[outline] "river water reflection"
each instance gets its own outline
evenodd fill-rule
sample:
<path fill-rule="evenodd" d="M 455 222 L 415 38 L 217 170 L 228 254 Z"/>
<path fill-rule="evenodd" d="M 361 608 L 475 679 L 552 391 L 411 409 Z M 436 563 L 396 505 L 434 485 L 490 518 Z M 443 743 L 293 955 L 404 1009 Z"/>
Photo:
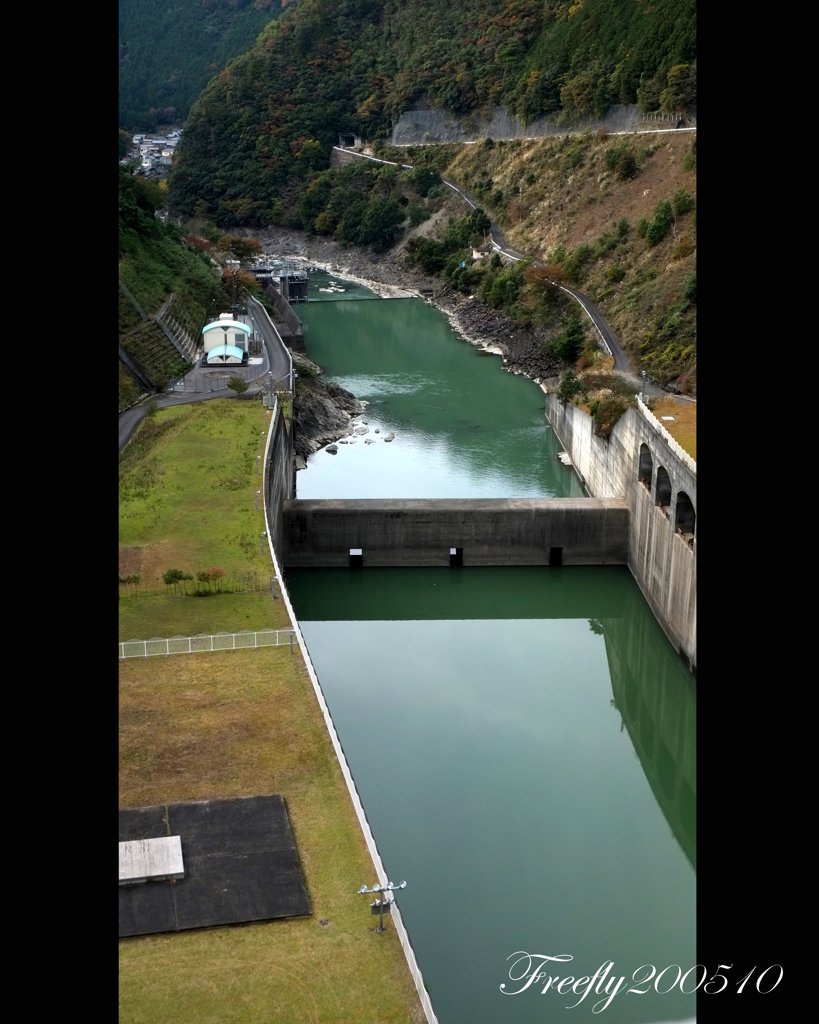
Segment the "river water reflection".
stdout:
<path fill-rule="evenodd" d="M 572 955 L 572 961 L 553 965 L 547 976 L 583 978 L 613 960 L 609 976 L 628 979 L 640 967 L 695 966 L 695 690 L 690 676 L 674 653 L 626 568 L 468 568 L 289 570 L 286 583 L 390 879 L 409 882 L 398 901 L 441 1024 L 528 1024 L 601 1019 L 632 1024 L 692 1017 L 695 997 L 670 987 L 678 970 L 665 971 L 659 992 L 617 994 L 602 1014 L 591 1013 L 603 994 L 591 994 L 572 1010 L 580 995 L 541 989 L 509 978 L 515 954 Z M 442 397 L 455 382 L 436 382 L 443 360 L 443 338 L 433 346 L 433 365 L 412 369 L 411 351 L 401 356 L 406 374 L 428 383 L 402 392 L 374 388 L 369 395 L 395 398 L 398 411 L 372 406 L 396 434 L 417 431 L 455 452 L 449 477 L 517 495 L 560 493 L 560 481 L 575 478 L 558 463 L 555 476 L 539 476 L 552 431 L 535 434 L 539 390 L 498 370 L 497 377 L 514 386 L 533 429 L 529 439 L 508 440 L 500 449 L 462 451 L 453 441 L 455 412 L 443 408 L 416 423 L 414 416 L 432 387 Z M 345 318 L 316 319 L 308 307 L 308 354 L 362 398 L 362 383 L 394 378 L 395 368 L 384 370 L 374 341 L 356 358 L 352 343 L 323 336 Z M 424 490 L 420 455 L 408 492 L 382 494 L 383 479 L 370 480 L 347 454 L 369 455 L 360 442 L 335 459 L 322 451 L 310 459 L 346 468 L 306 495 L 299 473 L 298 497 L 445 496 L 446 472 L 437 493 Z M 375 308 L 407 325 L 407 309 L 436 313 L 418 301 L 348 302 L 353 325 Z M 496 392 L 507 385 L 494 383 L 474 398 L 484 423 L 509 424 L 511 412 L 494 419 Z M 446 344 L 477 363 L 474 350 L 449 338 Z M 350 879 L 350 893 L 374 878 Z M 393 336 L 388 322 L 373 337 Z M 512 411 L 516 398 L 497 399 Z M 351 329 L 349 340 L 368 333 Z"/>

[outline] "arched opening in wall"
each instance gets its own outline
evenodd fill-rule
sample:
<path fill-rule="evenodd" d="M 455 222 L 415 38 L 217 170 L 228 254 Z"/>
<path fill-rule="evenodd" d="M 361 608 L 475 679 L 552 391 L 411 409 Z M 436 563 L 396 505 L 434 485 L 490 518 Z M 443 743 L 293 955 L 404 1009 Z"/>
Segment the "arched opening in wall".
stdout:
<path fill-rule="evenodd" d="M 656 483 L 656 504 L 668 515 L 670 510 L 672 493 L 670 478 L 668 473 L 663 466 L 659 466 L 657 470 Z"/>
<path fill-rule="evenodd" d="M 641 444 L 640 446 L 638 472 L 638 478 L 639 482 L 643 483 L 649 491 L 651 490 L 653 467 L 653 461 L 647 445 Z"/>
<path fill-rule="evenodd" d="M 688 495 L 682 491 L 677 493 L 675 518 L 675 530 L 680 533 L 689 545 L 693 546 L 696 518 L 696 513 L 693 505 Z"/>

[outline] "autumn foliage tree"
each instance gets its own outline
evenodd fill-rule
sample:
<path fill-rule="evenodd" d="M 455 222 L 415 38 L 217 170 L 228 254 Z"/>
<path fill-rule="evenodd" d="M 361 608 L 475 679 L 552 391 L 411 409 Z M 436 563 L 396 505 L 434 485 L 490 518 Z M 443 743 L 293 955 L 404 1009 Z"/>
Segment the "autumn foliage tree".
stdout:
<path fill-rule="evenodd" d="M 262 254 L 262 247 L 258 240 L 253 238 L 248 239 L 237 236 L 224 235 L 218 239 L 217 248 L 223 252 L 229 253 L 232 257 L 242 263 L 249 263 L 255 258 Z"/>

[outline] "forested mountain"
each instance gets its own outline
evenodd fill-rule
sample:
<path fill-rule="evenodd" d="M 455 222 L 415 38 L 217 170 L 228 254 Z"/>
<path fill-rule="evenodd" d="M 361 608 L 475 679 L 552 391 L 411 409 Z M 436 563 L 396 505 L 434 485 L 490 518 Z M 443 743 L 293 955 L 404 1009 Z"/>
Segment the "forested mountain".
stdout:
<path fill-rule="evenodd" d="M 182 231 L 173 224 L 164 224 L 155 213 L 166 204 L 163 186 L 157 182 L 134 176 L 128 168 L 119 167 L 119 278 L 126 286 L 131 296 L 119 290 L 119 343 L 155 386 L 161 386 L 167 378 L 183 371 L 185 363 L 158 325 L 150 319 L 144 320 L 131 295 L 149 318 L 167 306 L 173 294 L 173 315 L 195 338 L 200 332 L 206 316 L 214 310 L 222 295 L 221 282 L 207 256 L 193 251 L 184 243 Z M 119 362 L 119 406 L 121 410 L 137 399 L 145 387 L 131 375 L 129 367 Z"/>
<path fill-rule="evenodd" d="M 502 105 L 526 123 L 543 113 L 561 112 L 566 120 L 604 111 L 612 103 L 640 103 L 644 110 L 684 108 L 696 102 L 695 0 L 462 0 L 456 5 L 444 0 L 302 0 L 266 26 L 252 47 L 211 80 L 191 111 L 171 185 L 173 202 L 182 215 L 208 215 L 221 226 L 267 224 L 276 214 L 276 199 L 292 178 L 304 178 L 323 165 L 340 131 L 360 133 L 371 139 L 386 138 L 401 111 L 425 105 L 443 108 L 462 116 Z"/>
<path fill-rule="evenodd" d="M 154 131 L 159 123 L 181 123 L 187 116 L 191 105 L 210 79 L 253 41 L 266 23 L 280 12 L 280 0 L 119 0 L 119 125 L 128 130 Z"/>

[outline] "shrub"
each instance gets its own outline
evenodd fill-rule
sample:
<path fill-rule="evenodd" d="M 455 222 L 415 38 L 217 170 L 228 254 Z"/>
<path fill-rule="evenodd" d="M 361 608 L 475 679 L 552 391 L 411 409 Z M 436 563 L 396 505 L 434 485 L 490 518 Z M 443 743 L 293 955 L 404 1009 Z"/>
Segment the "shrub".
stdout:
<path fill-rule="evenodd" d="M 638 238 L 645 238 L 649 222 L 645 217 L 641 217 L 638 221 L 636 227 L 636 234 Z"/>
<path fill-rule="evenodd" d="M 227 382 L 227 387 L 235 393 L 238 394 L 244 394 L 249 388 L 249 383 L 243 378 L 237 375 L 232 375 Z"/>
<path fill-rule="evenodd" d="M 411 203 L 408 212 L 410 226 L 414 228 L 418 226 L 431 216 L 422 203 Z"/>
<path fill-rule="evenodd" d="M 682 165 L 682 169 L 686 171 L 696 171 L 696 135 L 695 137 L 690 150 L 683 159 Z"/>
<path fill-rule="evenodd" d="M 595 423 L 595 432 L 597 436 L 608 438 L 615 424 L 627 410 L 631 402 L 626 396 L 612 394 L 601 398 L 593 412 Z"/>
<path fill-rule="evenodd" d="M 676 260 L 682 259 L 688 256 L 695 251 L 695 245 L 692 239 L 688 236 L 684 236 L 679 239 L 673 253 L 673 258 Z"/>
<path fill-rule="evenodd" d="M 685 300 L 690 303 L 696 305 L 696 271 L 686 279 L 682 293 Z"/>
<path fill-rule="evenodd" d="M 637 174 L 638 168 L 637 162 L 633 152 L 629 149 L 624 152 L 619 159 L 616 166 L 616 171 L 617 175 L 620 180 L 628 180 L 632 178 Z"/>
<path fill-rule="evenodd" d="M 673 215 L 672 204 L 667 200 L 661 200 L 657 205 L 653 219 L 646 229 L 646 241 L 651 248 L 656 245 L 665 238 L 673 222 Z"/>
<path fill-rule="evenodd" d="M 614 145 L 606 151 L 604 158 L 606 168 L 610 171 L 615 171 L 622 158 L 629 149 L 629 144 L 626 140 Z"/>
<path fill-rule="evenodd" d="M 676 192 L 673 201 L 673 206 L 675 214 L 680 217 L 694 209 L 695 205 L 695 200 L 684 187 Z"/>
<path fill-rule="evenodd" d="M 585 277 L 584 270 L 585 266 L 590 262 L 594 254 L 592 248 L 586 244 L 580 244 L 569 256 L 565 261 L 564 267 L 567 278 L 572 282 L 579 285 Z"/>
<path fill-rule="evenodd" d="M 163 573 L 163 581 L 167 587 L 178 586 L 185 581 L 193 579 L 192 575 L 184 572 L 178 569 L 170 569 Z"/>
<path fill-rule="evenodd" d="M 416 167 L 408 173 L 408 180 L 418 194 L 425 197 L 429 195 L 430 190 L 441 184 L 441 176 L 436 170 L 426 167 Z"/>
<path fill-rule="evenodd" d="M 571 401 L 585 392 L 585 388 L 583 383 L 571 370 L 567 370 L 561 377 L 558 389 L 558 393 L 560 400 L 564 402 Z"/>
<path fill-rule="evenodd" d="M 551 343 L 552 351 L 562 360 L 566 362 L 575 362 L 583 346 L 584 340 L 583 325 L 579 318 L 576 314 L 567 314 L 560 319 L 563 330 Z"/>
<path fill-rule="evenodd" d="M 606 277 L 610 282 L 617 283 L 623 280 L 626 275 L 625 269 L 620 264 L 616 264 L 609 267 L 606 272 Z"/>

